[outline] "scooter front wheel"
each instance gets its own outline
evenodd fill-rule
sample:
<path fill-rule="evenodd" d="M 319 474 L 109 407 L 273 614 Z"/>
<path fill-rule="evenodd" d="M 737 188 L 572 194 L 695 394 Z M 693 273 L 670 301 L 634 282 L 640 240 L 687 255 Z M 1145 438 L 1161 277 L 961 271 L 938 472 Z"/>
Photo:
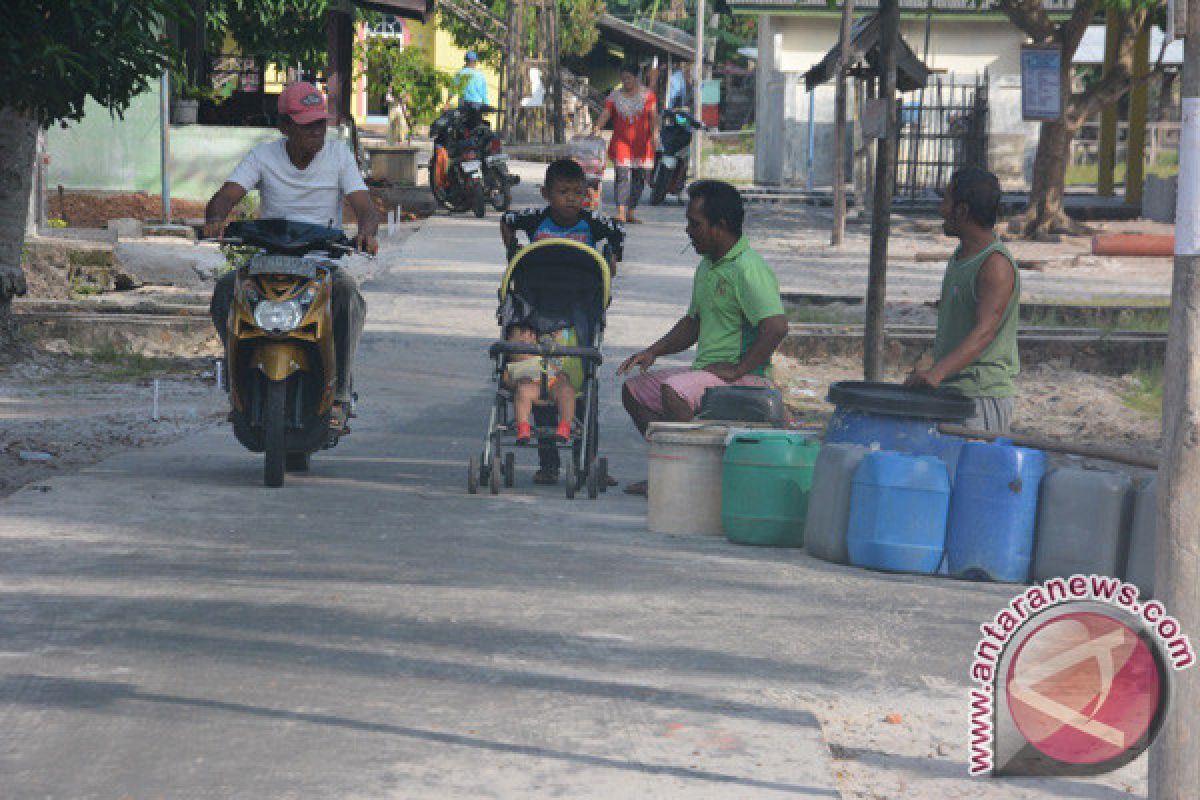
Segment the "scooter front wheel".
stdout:
<path fill-rule="evenodd" d="M 264 443 L 264 484 L 269 487 L 281 487 L 284 482 L 287 456 L 286 445 L 286 408 L 287 386 L 285 381 L 273 381 L 267 380 L 263 413 Z"/>
<path fill-rule="evenodd" d="M 292 452 L 287 454 L 286 459 L 286 470 L 289 472 L 306 472 L 310 470 L 311 453 L 303 452 Z"/>

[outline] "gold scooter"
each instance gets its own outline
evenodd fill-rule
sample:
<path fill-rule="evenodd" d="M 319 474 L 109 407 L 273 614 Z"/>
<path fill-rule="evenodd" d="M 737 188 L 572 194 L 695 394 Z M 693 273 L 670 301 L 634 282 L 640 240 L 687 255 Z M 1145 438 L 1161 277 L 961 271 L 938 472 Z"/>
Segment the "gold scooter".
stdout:
<path fill-rule="evenodd" d="M 264 453 L 264 484 L 270 487 L 282 487 L 286 471 L 307 471 L 313 452 L 337 445 L 338 433 L 330 428 L 337 378 L 331 298 L 336 258 L 353 251 L 341 230 L 277 219 L 234 222 L 227 227 L 221 243 L 257 249 L 238 269 L 225 337 L 226 384 L 232 408 L 231 419 L 236 437 L 249 451 Z"/>

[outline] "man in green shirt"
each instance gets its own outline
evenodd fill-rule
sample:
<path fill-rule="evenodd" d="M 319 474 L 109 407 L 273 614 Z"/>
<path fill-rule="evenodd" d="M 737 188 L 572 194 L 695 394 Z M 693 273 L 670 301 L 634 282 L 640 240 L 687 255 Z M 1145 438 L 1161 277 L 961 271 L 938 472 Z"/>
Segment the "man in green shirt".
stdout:
<path fill-rule="evenodd" d="M 953 390 L 975 400 L 976 415 L 963 423 L 967 427 L 1002 433 L 1007 432 L 1011 423 L 1015 391 L 1014 380 L 1019 371 L 1017 332 L 1019 319 L 1020 275 L 1014 258 L 993 231 L 1002 195 L 996 176 L 978 167 L 964 167 L 953 174 L 941 205 L 945 233 L 960 242 L 947 267 L 941 291 L 932 365 L 928 370 L 915 370 L 908 378 L 905 385 Z"/>
<path fill-rule="evenodd" d="M 687 233 L 697 253 L 703 257 L 694 275 L 691 300 L 686 313 L 663 338 L 627 359 L 616 372 L 621 376 L 639 367 L 640 374 L 625 380 L 622 395 L 625 407 L 643 436 L 651 421 L 688 422 L 698 410 L 706 388 L 731 385 L 768 386 L 771 356 L 786 335 L 788 327 L 775 274 L 743 237 L 744 204 L 736 188 L 721 181 L 699 181 L 688 188 L 690 200 L 687 210 Z M 698 348 L 692 366 L 646 372 L 659 357 L 685 351 L 693 345 Z M 644 494 L 645 483 L 627 486 L 626 492 Z"/>

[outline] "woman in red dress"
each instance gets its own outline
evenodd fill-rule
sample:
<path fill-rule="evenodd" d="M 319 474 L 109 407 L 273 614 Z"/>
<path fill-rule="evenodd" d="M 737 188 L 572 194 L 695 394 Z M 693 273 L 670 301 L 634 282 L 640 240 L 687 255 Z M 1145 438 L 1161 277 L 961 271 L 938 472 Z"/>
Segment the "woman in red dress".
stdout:
<path fill-rule="evenodd" d="M 610 119 L 613 124 L 613 133 L 607 151 L 614 164 L 616 176 L 616 191 L 617 221 L 634 223 L 641 222 L 632 215 L 644 188 L 647 170 L 652 170 L 659 134 L 656 96 L 639 81 L 636 64 L 626 63 L 621 70 L 621 85 L 611 92 L 605 103 L 605 108 L 593 129 L 592 135 L 597 135 Z"/>

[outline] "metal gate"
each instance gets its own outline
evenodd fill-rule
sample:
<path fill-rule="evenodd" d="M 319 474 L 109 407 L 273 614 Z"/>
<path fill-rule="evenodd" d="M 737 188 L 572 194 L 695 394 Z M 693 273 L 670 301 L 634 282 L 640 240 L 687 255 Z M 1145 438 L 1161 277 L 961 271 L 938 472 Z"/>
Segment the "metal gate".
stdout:
<path fill-rule="evenodd" d="M 955 169 L 969 165 L 987 168 L 988 79 L 986 75 L 965 79 L 949 75 L 932 76 L 928 85 L 899 103 L 895 196 L 914 200 L 933 197 L 941 192 Z"/>

